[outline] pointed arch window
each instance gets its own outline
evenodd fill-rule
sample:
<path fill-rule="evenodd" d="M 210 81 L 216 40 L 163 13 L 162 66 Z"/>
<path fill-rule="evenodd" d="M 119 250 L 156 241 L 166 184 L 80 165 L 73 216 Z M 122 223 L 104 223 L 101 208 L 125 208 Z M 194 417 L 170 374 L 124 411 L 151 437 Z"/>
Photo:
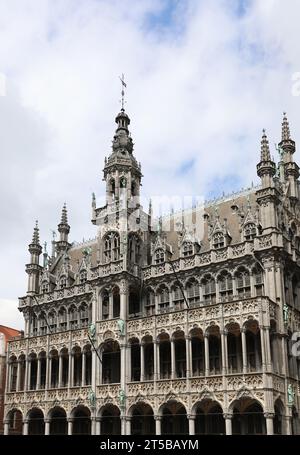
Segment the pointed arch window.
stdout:
<path fill-rule="evenodd" d="M 59 311 L 59 329 L 63 331 L 67 330 L 67 313 L 65 308 L 63 306 Z"/>
<path fill-rule="evenodd" d="M 184 241 L 182 245 L 182 255 L 185 257 L 192 256 L 194 254 L 194 250 L 193 243 L 190 241 Z"/>
<path fill-rule="evenodd" d="M 33 336 L 35 336 L 37 335 L 38 327 L 38 319 L 36 314 L 34 312 L 31 317 L 31 332 Z"/>
<path fill-rule="evenodd" d="M 182 294 L 182 292 L 179 285 L 175 285 L 173 288 L 172 293 L 172 295 L 174 307 L 175 310 L 183 309 L 184 307 L 184 298 Z"/>
<path fill-rule="evenodd" d="M 42 288 L 41 286 L 42 293 L 46 293 L 49 292 L 49 285 L 48 281 L 45 281 L 45 279 L 42 283 Z"/>
<path fill-rule="evenodd" d="M 109 317 L 109 293 L 107 289 L 105 289 L 102 293 L 102 319 L 108 319 Z"/>
<path fill-rule="evenodd" d="M 145 305 L 146 315 L 149 316 L 155 314 L 155 294 L 153 290 L 152 289 L 148 289 L 146 292 L 146 300 Z"/>
<path fill-rule="evenodd" d="M 166 286 L 162 286 L 158 291 L 157 293 L 158 297 L 159 311 L 162 312 L 166 312 L 168 309 L 170 304 L 170 300 L 169 291 L 167 287 Z"/>
<path fill-rule="evenodd" d="M 237 272 L 235 276 L 236 282 L 236 286 L 238 297 L 243 298 L 248 298 L 251 296 L 250 289 L 250 275 L 249 271 L 244 268 L 240 268 Z"/>
<path fill-rule="evenodd" d="M 80 306 L 79 310 L 80 326 L 83 327 L 87 327 L 89 323 L 89 308 L 87 304 L 85 303 L 84 303 Z"/>
<path fill-rule="evenodd" d="M 214 277 L 208 276 L 203 279 L 202 284 L 202 288 L 203 298 L 205 303 L 214 304 L 216 301 L 216 289 Z"/>
<path fill-rule="evenodd" d="M 60 289 L 62 289 L 66 288 L 67 284 L 67 277 L 64 275 L 60 277 L 59 285 Z"/>
<path fill-rule="evenodd" d="M 130 234 L 128 243 L 129 255 L 129 261 L 135 264 L 139 264 L 140 260 L 140 247 L 141 249 L 140 241 L 139 237 L 136 235 L 131 235 Z"/>
<path fill-rule="evenodd" d="M 259 268 L 260 269 L 256 268 L 252 271 L 254 282 L 255 292 L 256 296 L 260 296 L 264 295 L 264 286 L 263 271 Z"/>
<path fill-rule="evenodd" d="M 108 234 L 107 235 L 104 239 L 104 263 L 108 263 L 112 261 L 116 261 L 120 259 L 120 238 L 118 233 L 113 232 Z"/>
<path fill-rule="evenodd" d="M 187 298 L 190 306 L 194 306 L 198 304 L 200 300 L 199 284 L 196 280 L 192 280 L 188 282 L 186 286 Z"/>
<path fill-rule="evenodd" d="M 86 282 L 87 280 L 87 272 L 86 270 L 82 270 L 80 273 L 79 278 L 80 284 L 82 284 Z"/>
<path fill-rule="evenodd" d="M 223 233 L 222 232 L 218 232 L 213 235 L 213 248 L 215 249 L 219 249 L 225 247 L 225 238 Z"/>
<path fill-rule="evenodd" d="M 158 265 L 156 264 L 161 264 L 165 262 L 165 253 L 163 249 L 162 248 L 158 248 L 155 252 L 155 264 Z"/>
<path fill-rule="evenodd" d="M 55 311 L 51 311 L 48 315 L 48 321 L 51 332 L 51 333 L 55 333 L 57 329 L 57 316 Z"/>
<path fill-rule="evenodd" d="M 40 317 L 39 318 L 39 331 L 40 335 L 46 335 L 47 333 L 47 323 L 45 313 L 41 313 Z"/>
<path fill-rule="evenodd" d="M 220 299 L 221 302 L 230 300 L 232 298 L 233 292 L 233 283 L 232 276 L 227 272 L 225 271 L 219 275 L 218 280 L 219 291 Z"/>
<path fill-rule="evenodd" d="M 256 225 L 253 223 L 247 223 L 245 227 L 244 228 L 244 238 L 246 241 L 250 241 L 254 239 L 255 238 L 257 234 Z"/>
<path fill-rule="evenodd" d="M 69 311 L 69 326 L 71 330 L 79 328 L 78 327 L 78 315 L 77 308 L 74 306 L 72 306 Z"/>

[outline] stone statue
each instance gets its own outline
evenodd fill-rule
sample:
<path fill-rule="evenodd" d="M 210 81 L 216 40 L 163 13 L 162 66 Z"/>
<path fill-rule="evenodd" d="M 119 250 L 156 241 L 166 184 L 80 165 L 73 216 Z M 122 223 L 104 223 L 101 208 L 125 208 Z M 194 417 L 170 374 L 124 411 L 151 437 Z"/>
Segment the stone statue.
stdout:
<path fill-rule="evenodd" d="M 88 330 L 89 337 L 93 340 L 95 339 L 96 335 L 96 327 L 94 323 L 91 323 Z"/>
<path fill-rule="evenodd" d="M 124 407 L 125 406 L 125 402 L 126 398 L 125 393 L 123 389 L 121 389 L 119 393 L 119 402 L 121 407 Z"/>
<path fill-rule="evenodd" d="M 284 302 L 283 309 L 283 314 L 284 324 L 287 324 L 289 319 L 289 308 L 287 304 L 285 303 Z"/>
<path fill-rule="evenodd" d="M 118 322 L 118 327 L 121 335 L 124 336 L 125 334 L 125 321 L 123 319 L 119 319 Z"/>
<path fill-rule="evenodd" d="M 88 399 L 90 403 L 90 406 L 94 408 L 96 405 L 96 396 L 93 390 L 91 388 L 88 394 Z"/>
<path fill-rule="evenodd" d="M 289 384 L 287 389 L 288 401 L 288 405 L 292 406 L 294 403 L 295 391 L 294 393 L 293 386 L 290 384 Z"/>

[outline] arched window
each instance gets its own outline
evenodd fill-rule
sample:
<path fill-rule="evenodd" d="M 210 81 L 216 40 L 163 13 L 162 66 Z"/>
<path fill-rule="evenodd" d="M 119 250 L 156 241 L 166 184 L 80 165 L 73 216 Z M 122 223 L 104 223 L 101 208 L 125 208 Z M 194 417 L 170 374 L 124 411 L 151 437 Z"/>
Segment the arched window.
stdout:
<path fill-rule="evenodd" d="M 249 298 L 250 296 L 250 276 L 249 271 L 244 268 L 240 268 L 237 272 L 235 276 L 236 280 L 236 286 L 238 297 L 243 298 Z"/>
<path fill-rule="evenodd" d="M 214 304 L 216 301 L 216 291 L 215 280 L 210 276 L 208 276 L 203 279 L 202 283 L 203 295 L 204 302 L 207 303 Z"/>
<path fill-rule="evenodd" d="M 182 253 L 184 257 L 190 256 L 194 254 L 194 248 L 192 242 L 188 241 L 184 241 L 182 245 Z"/>
<path fill-rule="evenodd" d="M 45 279 L 42 283 L 41 289 L 42 293 L 44 293 L 49 292 L 49 285 L 48 281 L 45 281 Z"/>
<path fill-rule="evenodd" d="M 175 310 L 178 310 L 184 308 L 184 299 L 180 286 L 176 284 L 173 288 L 172 291 L 172 295 L 174 307 Z"/>
<path fill-rule="evenodd" d="M 152 289 L 148 289 L 146 292 L 146 300 L 145 305 L 146 315 L 149 316 L 155 314 L 155 294 L 153 290 Z"/>
<path fill-rule="evenodd" d="M 187 284 L 186 286 L 187 298 L 190 306 L 194 306 L 198 304 L 200 300 L 199 285 L 199 283 L 195 280 L 190 280 Z"/>
<path fill-rule="evenodd" d="M 72 331 L 72 329 L 77 329 L 78 327 L 78 314 L 77 310 L 75 306 L 71 306 L 70 310 L 69 311 L 69 327 Z"/>
<path fill-rule="evenodd" d="M 109 183 L 109 191 L 112 196 L 116 195 L 115 194 L 115 180 L 113 179 L 111 179 Z"/>
<path fill-rule="evenodd" d="M 213 239 L 213 248 L 215 249 L 219 249 L 224 247 L 225 245 L 225 238 L 223 233 L 222 232 L 218 232 L 214 234 Z"/>
<path fill-rule="evenodd" d="M 262 296 L 264 293 L 264 287 L 263 272 L 261 269 L 255 268 L 252 273 L 253 273 L 253 275 L 255 291 L 256 296 Z"/>
<path fill-rule="evenodd" d="M 256 227 L 254 223 L 247 223 L 245 227 L 244 228 L 244 239 L 248 241 L 249 241 L 253 240 L 256 235 Z"/>
<path fill-rule="evenodd" d="M 46 335 L 47 333 L 47 326 L 46 317 L 44 312 L 42 312 L 39 317 L 39 331 L 40 335 Z"/>
<path fill-rule="evenodd" d="M 165 254 L 163 249 L 162 248 L 158 248 L 155 252 L 155 264 L 161 264 L 165 262 Z"/>
<path fill-rule="evenodd" d="M 228 272 L 224 272 L 219 275 L 218 279 L 219 293 L 220 297 L 220 301 L 227 301 L 231 299 L 232 297 L 233 292 L 232 277 Z"/>
<path fill-rule="evenodd" d="M 85 303 L 84 303 L 80 306 L 79 310 L 80 324 L 81 327 L 87 327 L 89 322 L 89 309 L 87 304 Z"/>
<path fill-rule="evenodd" d="M 102 293 L 102 319 L 108 319 L 109 317 L 109 293 L 107 289 L 104 289 Z"/>
<path fill-rule="evenodd" d="M 135 264 L 139 264 L 140 260 L 140 248 L 141 248 L 139 236 L 131 234 L 129 237 L 128 243 L 129 257 L 129 261 Z"/>
<path fill-rule="evenodd" d="M 166 286 L 162 286 L 157 292 L 158 297 L 159 311 L 160 312 L 165 312 L 168 310 L 169 306 L 169 291 L 167 287 Z"/>
<path fill-rule="evenodd" d="M 57 316 L 55 311 L 50 311 L 50 313 L 48 315 L 48 321 L 51 332 L 52 333 L 56 332 L 57 328 Z"/>
<path fill-rule="evenodd" d="M 107 234 L 105 238 L 104 239 L 104 262 L 107 263 L 119 260 L 120 256 L 120 238 L 118 233 L 113 232 L 108 234 Z"/>
<path fill-rule="evenodd" d="M 36 336 L 37 335 L 38 325 L 38 319 L 35 313 L 34 312 L 31 316 L 31 332 L 32 336 Z"/>
<path fill-rule="evenodd" d="M 82 284 L 86 282 L 87 280 L 87 272 L 86 270 L 82 270 L 80 273 L 79 278 L 80 284 Z"/>
<path fill-rule="evenodd" d="M 67 277 L 64 275 L 60 277 L 59 285 L 60 289 L 64 289 L 67 285 Z"/>
<path fill-rule="evenodd" d="M 63 331 L 67 330 L 67 313 L 65 308 L 63 306 L 59 311 L 59 329 Z"/>

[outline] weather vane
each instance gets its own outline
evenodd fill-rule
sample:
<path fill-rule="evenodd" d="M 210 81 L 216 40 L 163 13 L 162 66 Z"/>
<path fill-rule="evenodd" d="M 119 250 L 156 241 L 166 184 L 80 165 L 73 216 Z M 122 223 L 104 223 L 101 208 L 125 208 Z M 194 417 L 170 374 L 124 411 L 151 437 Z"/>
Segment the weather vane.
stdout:
<path fill-rule="evenodd" d="M 124 88 L 127 88 L 127 84 L 125 82 L 124 78 L 124 74 L 122 74 L 122 77 L 119 77 L 122 85 L 122 89 L 121 94 L 122 97 L 121 102 L 122 106 L 122 110 L 124 110 L 124 105 L 126 101 L 124 99 L 125 91 L 124 93 Z"/>

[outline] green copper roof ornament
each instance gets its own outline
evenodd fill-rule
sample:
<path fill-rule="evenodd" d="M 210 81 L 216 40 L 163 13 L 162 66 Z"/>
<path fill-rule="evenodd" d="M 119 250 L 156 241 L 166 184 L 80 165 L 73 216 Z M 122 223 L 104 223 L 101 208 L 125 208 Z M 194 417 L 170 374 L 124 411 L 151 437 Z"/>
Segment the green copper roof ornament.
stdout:
<path fill-rule="evenodd" d="M 120 389 L 119 395 L 119 399 L 120 407 L 124 409 L 125 407 L 126 398 L 125 391 L 122 389 Z"/>
<path fill-rule="evenodd" d="M 118 324 L 118 328 L 120 332 L 120 335 L 123 336 L 125 335 L 125 321 L 123 319 L 119 319 L 117 322 Z"/>
<path fill-rule="evenodd" d="M 289 308 L 287 304 L 285 303 L 284 302 L 283 309 L 283 316 L 284 324 L 287 325 L 289 320 Z"/>
<path fill-rule="evenodd" d="M 91 408 L 95 408 L 96 406 L 96 397 L 95 393 L 91 388 L 88 394 L 88 398 Z"/>
<path fill-rule="evenodd" d="M 96 338 L 96 325 L 93 323 L 92 322 L 89 326 L 88 332 L 90 339 L 94 341 Z"/>
<path fill-rule="evenodd" d="M 292 384 L 289 384 L 287 390 L 288 402 L 288 406 L 293 406 L 295 401 L 295 394 Z"/>

